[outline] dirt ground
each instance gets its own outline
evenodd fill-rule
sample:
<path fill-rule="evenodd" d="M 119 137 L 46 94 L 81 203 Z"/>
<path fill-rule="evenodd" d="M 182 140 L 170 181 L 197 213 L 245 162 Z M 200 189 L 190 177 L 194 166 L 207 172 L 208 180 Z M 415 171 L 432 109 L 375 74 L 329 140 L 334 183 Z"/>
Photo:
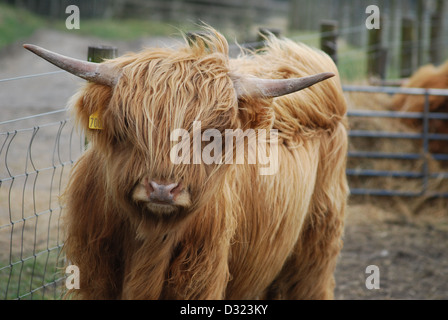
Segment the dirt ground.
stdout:
<path fill-rule="evenodd" d="M 426 201 L 399 199 L 380 199 L 352 197 L 348 211 L 343 249 L 336 272 L 335 299 L 448 299 L 448 216 L 447 201 Z M 84 59 L 89 45 L 96 44 L 117 45 L 120 54 L 130 50 L 137 50 L 145 46 L 160 45 L 173 45 L 177 42 L 165 39 L 142 39 L 131 43 L 115 42 L 105 42 L 99 39 L 70 36 L 49 30 L 41 30 L 30 38 L 0 51 L 0 79 L 31 74 L 58 70 L 20 47 L 22 43 L 33 43 L 61 53 Z M 71 75 L 58 74 L 49 76 L 0 83 L 0 122 L 30 115 L 64 108 L 66 102 L 79 86 L 80 81 Z M 366 289 L 366 279 L 370 276 L 366 272 L 366 268 L 371 265 L 377 266 L 379 271 L 380 289 Z"/>
<path fill-rule="evenodd" d="M 353 197 L 348 208 L 343 250 L 337 268 L 335 298 L 340 299 L 448 299 L 448 221 L 447 202 L 443 200 L 433 201 L 427 200 L 416 209 L 413 203 L 418 200 L 400 199 L 370 199 Z M 365 284 L 372 272 L 366 273 L 366 267 L 373 264 L 379 268 L 379 289 L 367 289 Z"/>

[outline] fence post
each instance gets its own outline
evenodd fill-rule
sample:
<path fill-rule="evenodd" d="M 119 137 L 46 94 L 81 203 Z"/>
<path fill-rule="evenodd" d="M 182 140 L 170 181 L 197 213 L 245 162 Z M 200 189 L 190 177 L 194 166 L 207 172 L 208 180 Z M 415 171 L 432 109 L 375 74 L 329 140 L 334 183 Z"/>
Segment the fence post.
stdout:
<path fill-rule="evenodd" d="M 109 59 L 116 58 L 117 56 L 117 49 L 116 47 L 108 46 L 90 46 L 88 47 L 88 51 L 87 60 L 90 62 L 94 62 L 99 63 L 103 61 L 105 59 Z"/>
<path fill-rule="evenodd" d="M 417 40 L 418 45 L 417 52 L 417 66 L 420 66 L 424 64 L 424 47 L 425 49 L 424 42 L 425 38 L 424 31 L 424 15 L 426 11 L 425 0 L 417 0 L 417 11 L 416 9 L 417 21 L 418 25 L 417 26 L 417 35 L 418 33 Z"/>
<path fill-rule="evenodd" d="M 265 40 L 265 37 L 270 36 L 268 35 L 272 34 L 276 37 L 279 37 L 281 33 L 281 30 L 276 28 L 265 28 L 263 27 L 258 29 L 258 34 L 257 41 L 261 41 L 260 42 Z"/>
<path fill-rule="evenodd" d="M 379 78 L 384 80 L 386 76 L 386 66 L 387 60 L 388 50 L 382 46 L 382 29 L 380 28 L 378 29 L 373 29 L 369 30 L 368 37 L 367 60 L 367 73 L 369 78 Z"/>
<path fill-rule="evenodd" d="M 110 46 L 105 46 L 100 45 L 100 46 L 88 46 L 87 60 L 90 62 L 100 63 L 105 59 L 112 59 L 117 57 L 117 53 L 118 49 L 116 47 Z M 84 145 L 86 150 L 88 145 L 88 140 L 86 136 L 85 138 Z"/>
<path fill-rule="evenodd" d="M 339 22 L 332 20 L 321 21 L 321 38 L 320 42 L 321 50 L 328 54 L 332 58 L 336 65 L 338 61 L 337 52 L 337 41 L 338 33 L 337 28 Z"/>
<path fill-rule="evenodd" d="M 430 59 L 431 63 L 436 64 L 436 65 L 442 62 L 441 54 L 444 48 L 443 45 L 443 39 L 442 35 L 443 31 L 443 25 L 444 0 L 437 0 L 436 11 L 431 17 L 430 38 L 430 47 L 429 51 Z"/>
<path fill-rule="evenodd" d="M 290 0 L 289 3 L 288 24 L 289 29 L 292 30 L 296 30 L 305 29 L 304 24 L 305 26 L 304 19 L 301 18 L 305 13 L 303 9 L 303 4 L 304 3 L 299 0 Z"/>
<path fill-rule="evenodd" d="M 413 43 L 415 40 L 414 25 L 414 20 L 408 17 L 402 18 L 401 35 L 401 65 L 400 76 L 403 78 L 409 77 L 413 71 L 413 66 L 414 56 Z"/>
<path fill-rule="evenodd" d="M 195 43 L 202 37 L 207 38 L 207 36 L 211 36 L 212 35 L 209 31 L 205 31 L 199 30 L 201 31 L 195 31 L 187 32 L 186 34 L 186 38 L 187 40 L 189 45 L 191 46 Z M 208 48 L 208 47 L 206 44 L 206 48 Z"/>
<path fill-rule="evenodd" d="M 264 47 L 265 47 L 265 39 L 269 37 L 270 34 L 273 34 L 276 38 L 280 37 L 281 33 L 281 30 L 276 28 L 265 28 L 263 27 L 258 29 L 258 34 L 255 49 L 260 49 Z"/>
<path fill-rule="evenodd" d="M 186 33 L 186 38 L 190 46 L 194 44 L 197 40 L 198 37 L 206 35 L 206 32 L 204 31 L 191 31 Z"/>

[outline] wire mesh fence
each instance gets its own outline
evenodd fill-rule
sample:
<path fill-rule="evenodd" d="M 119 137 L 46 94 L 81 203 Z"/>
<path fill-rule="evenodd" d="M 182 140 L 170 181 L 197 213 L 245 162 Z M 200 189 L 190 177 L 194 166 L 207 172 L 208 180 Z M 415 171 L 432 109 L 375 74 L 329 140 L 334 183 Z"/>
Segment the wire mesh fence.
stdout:
<path fill-rule="evenodd" d="M 82 140 L 66 117 L 65 110 L 58 111 L 9 121 L 0 122 L 0 200 L 1 204 L 0 211 L 0 295 L 1 299 L 58 299 L 61 294 L 60 285 L 65 276 L 63 268 L 65 258 L 61 253 L 64 238 L 62 223 L 63 207 L 60 200 L 71 166 L 80 154 L 83 148 Z"/>

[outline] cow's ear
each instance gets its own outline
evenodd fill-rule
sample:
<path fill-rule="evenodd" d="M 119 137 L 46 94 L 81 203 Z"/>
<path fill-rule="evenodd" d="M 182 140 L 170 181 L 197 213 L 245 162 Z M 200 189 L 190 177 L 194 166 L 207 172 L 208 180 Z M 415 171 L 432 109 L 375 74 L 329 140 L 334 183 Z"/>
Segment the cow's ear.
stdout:
<path fill-rule="evenodd" d="M 93 83 L 88 83 L 70 100 L 69 105 L 78 126 L 82 128 L 84 132 L 89 133 L 93 133 L 93 132 L 106 129 L 109 124 L 107 119 L 109 115 L 107 111 L 112 95 L 112 88 L 108 86 L 100 85 Z"/>
<path fill-rule="evenodd" d="M 284 79 L 265 79 L 249 76 L 245 76 L 233 74 L 231 76 L 238 99 L 247 98 L 272 98 L 281 96 L 302 90 L 336 75 L 334 73 L 326 72 L 300 78 Z"/>

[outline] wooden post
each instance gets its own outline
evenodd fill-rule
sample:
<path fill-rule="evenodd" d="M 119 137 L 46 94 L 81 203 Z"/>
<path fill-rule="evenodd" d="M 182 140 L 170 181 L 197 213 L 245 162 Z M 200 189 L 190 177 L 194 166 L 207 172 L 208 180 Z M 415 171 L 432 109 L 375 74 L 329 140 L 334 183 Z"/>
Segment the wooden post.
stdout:
<path fill-rule="evenodd" d="M 337 64 L 338 57 L 337 56 L 337 41 L 338 33 L 337 28 L 338 24 L 337 21 L 331 20 L 321 21 L 321 40 L 320 42 L 321 50 L 327 53 L 333 60 Z"/>
<path fill-rule="evenodd" d="M 415 39 L 415 35 L 414 28 L 415 24 L 413 19 L 406 17 L 402 17 L 401 36 L 401 65 L 400 76 L 403 78 L 410 77 L 413 71 L 414 52 L 413 47 Z"/>
<path fill-rule="evenodd" d="M 430 47 L 429 54 L 431 63 L 436 65 L 442 63 L 442 52 L 444 48 L 443 43 L 443 20 L 444 4 L 444 0 L 437 0 L 436 8 L 435 12 L 431 17 L 430 40 Z"/>
<path fill-rule="evenodd" d="M 382 46 L 382 30 L 384 30 L 380 28 L 378 29 L 373 29 L 369 30 L 368 35 L 367 63 L 367 73 L 369 78 L 376 78 L 385 79 L 386 75 L 386 66 L 387 62 L 388 50 Z M 383 25 L 383 21 L 381 21 L 381 25 Z"/>
<path fill-rule="evenodd" d="M 379 76 L 378 72 L 377 63 L 378 54 L 381 44 L 381 28 L 379 29 L 375 29 L 369 30 L 368 35 L 367 61 L 367 69 L 368 77 L 375 77 Z"/>
<path fill-rule="evenodd" d="M 197 39 L 197 37 L 202 35 L 204 33 L 201 31 L 191 31 L 186 33 L 186 37 L 189 45 L 191 46 Z"/>
<path fill-rule="evenodd" d="M 266 46 L 264 42 L 267 37 L 269 37 L 270 34 L 272 34 L 276 37 L 280 37 L 281 33 L 281 30 L 276 28 L 259 28 L 258 30 L 258 34 L 256 43 L 254 47 L 254 49 L 260 49 Z"/>
<path fill-rule="evenodd" d="M 417 12 L 416 10 L 418 26 L 417 27 L 417 35 L 418 33 L 417 40 L 418 47 L 417 50 L 417 66 L 420 66 L 424 64 L 424 38 L 425 40 L 424 31 L 424 21 L 426 9 L 425 2 L 425 0 L 417 0 Z"/>
<path fill-rule="evenodd" d="M 264 41 L 265 37 L 267 37 L 271 34 L 272 34 L 276 37 L 279 37 L 281 33 L 281 30 L 276 28 L 259 28 L 258 30 L 258 34 L 257 41 Z"/>
<path fill-rule="evenodd" d="M 116 47 L 108 46 L 89 46 L 88 49 L 87 61 L 91 62 L 101 63 L 104 59 L 112 59 L 117 57 L 117 49 Z"/>
<path fill-rule="evenodd" d="M 207 35 L 211 36 L 210 32 L 206 31 L 194 31 L 190 32 L 187 32 L 186 36 L 188 43 L 190 46 L 194 43 L 197 42 L 198 38 L 203 37 L 207 38 Z"/>
<path fill-rule="evenodd" d="M 105 59 L 112 59 L 117 57 L 117 53 L 118 51 L 116 47 L 108 46 L 89 46 L 88 49 L 87 60 L 90 62 L 101 63 Z M 85 149 L 87 149 L 88 145 L 88 139 L 89 138 L 85 137 L 85 143 L 84 141 Z"/>
<path fill-rule="evenodd" d="M 289 3 L 288 24 L 289 29 L 291 30 L 295 30 L 304 29 L 303 24 L 303 20 L 300 15 L 303 14 L 303 3 L 304 2 L 300 3 L 300 0 L 290 0 Z"/>

